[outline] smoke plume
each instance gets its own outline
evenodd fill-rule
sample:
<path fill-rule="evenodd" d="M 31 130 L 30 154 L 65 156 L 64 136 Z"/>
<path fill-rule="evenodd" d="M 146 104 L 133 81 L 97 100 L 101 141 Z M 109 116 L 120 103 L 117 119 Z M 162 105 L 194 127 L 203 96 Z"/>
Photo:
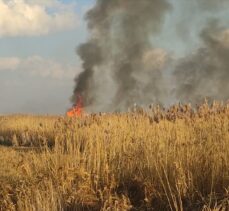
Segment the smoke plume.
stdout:
<path fill-rule="evenodd" d="M 86 18 L 90 32 L 90 38 L 87 43 L 80 45 L 77 51 L 83 62 L 83 71 L 75 80 L 76 84 L 72 100 L 75 101 L 78 93 L 83 96 L 86 106 L 105 110 L 120 109 L 125 109 L 135 103 L 145 103 L 155 101 L 159 102 L 165 94 L 162 70 L 166 64 L 166 53 L 161 49 L 154 49 L 150 41 L 152 35 L 159 32 L 163 22 L 166 12 L 171 9 L 171 5 L 165 0 L 109 0 L 97 0 L 96 5 L 87 13 Z"/>
<path fill-rule="evenodd" d="M 201 9 L 207 11 L 205 10 L 210 11 L 223 10 L 221 9 L 228 6 L 228 0 L 195 0 L 197 1 L 196 5 Z"/>
<path fill-rule="evenodd" d="M 87 12 L 86 19 L 90 35 L 89 40 L 85 43 L 78 47 L 77 52 L 82 61 L 83 72 L 75 78 L 76 83 L 72 100 L 73 104 L 80 93 L 84 100 L 84 105 L 92 111 L 101 111 L 124 110 L 136 103 L 146 105 L 152 103 L 171 103 L 179 101 L 186 102 L 197 103 L 201 101 L 206 97 L 210 99 L 225 100 L 229 99 L 229 27 L 222 27 L 226 24 L 224 19 L 212 20 L 218 13 L 223 16 L 223 7 L 229 4 L 229 0 L 205 0 L 187 1 L 179 0 L 180 16 L 180 20 L 174 20 L 174 25 L 169 25 L 177 30 L 178 39 L 183 40 L 185 45 L 190 46 L 186 41 L 192 38 L 198 39 L 200 45 L 193 53 L 193 49 L 186 55 L 179 59 L 162 49 L 157 47 L 153 44 L 154 36 L 160 35 L 164 21 L 168 12 L 173 10 L 169 0 L 97 0 L 95 6 Z M 189 36 L 193 31 L 200 32 L 200 36 Z"/>
<path fill-rule="evenodd" d="M 229 88 L 228 84 L 229 74 L 229 44 L 228 21 L 223 14 L 229 6 L 229 0 L 197 0 L 195 1 L 190 1 L 182 6 L 182 17 L 179 21 L 178 33 L 182 38 L 184 40 L 190 40 L 187 36 L 191 35 L 193 31 L 200 31 L 199 36 L 196 37 L 196 41 L 199 37 L 199 46 L 195 50 L 191 49 L 188 55 L 186 55 L 181 59 L 174 61 L 175 67 L 173 70 L 173 77 L 175 85 L 173 92 L 174 99 L 184 102 L 190 102 L 194 104 L 202 102 L 206 97 L 209 101 L 216 100 L 229 100 Z"/>
<path fill-rule="evenodd" d="M 179 60 L 174 72 L 175 77 L 177 86 L 175 90 L 176 98 L 182 101 L 187 102 L 198 103 L 206 97 L 210 100 L 225 100 L 229 99 L 229 58 L 229 31 L 219 26 L 217 21 L 215 20 L 209 22 L 208 26 L 204 29 L 202 31 L 200 35 L 202 42 L 202 46 L 193 54 Z"/>

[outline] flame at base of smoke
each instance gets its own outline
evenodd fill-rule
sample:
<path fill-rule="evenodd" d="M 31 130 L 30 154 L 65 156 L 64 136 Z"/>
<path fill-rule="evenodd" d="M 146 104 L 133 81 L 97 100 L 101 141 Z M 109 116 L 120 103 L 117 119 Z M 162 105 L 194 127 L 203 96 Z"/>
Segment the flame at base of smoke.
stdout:
<path fill-rule="evenodd" d="M 66 115 L 69 117 L 78 117 L 82 116 L 84 112 L 83 109 L 83 101 L 81 96 L 79 95 L 78 94 L 76 104 L 70 109 L 67 111 Z"/>

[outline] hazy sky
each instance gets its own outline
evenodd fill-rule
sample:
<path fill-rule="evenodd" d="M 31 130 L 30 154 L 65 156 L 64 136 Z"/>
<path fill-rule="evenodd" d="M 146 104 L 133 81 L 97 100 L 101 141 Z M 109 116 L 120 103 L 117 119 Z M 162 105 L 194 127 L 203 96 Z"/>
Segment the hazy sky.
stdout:
<path fill-rule="evenodd" d="M 84 17 L 87 10 L 93 6 L 96 0 L 0 0 L 0 114 L 17 113 L 62 114 L 71 106 L 69 99 L 73 92 L 74 78 L 81 70 L 81 62 L 75 52 L 76 47 L 87 39 L 88 34 Z M 174 57 L 181 57 L 186 54 L 190 54 L 199 44 L 198 36 L 209 17 L 220 19 L 222 23 L 228 24 L 229 20 L 229 16 L 226 9 L 208 8 L 199 10 L 200 5 L 196 6 L 192 2 L 196 1 L 172 0 L 168 0 L 172 5 L 171 11 L 167 13 L 161 33 L 157 36 L 152 38 L 155 47 L 164 49 Z"/>

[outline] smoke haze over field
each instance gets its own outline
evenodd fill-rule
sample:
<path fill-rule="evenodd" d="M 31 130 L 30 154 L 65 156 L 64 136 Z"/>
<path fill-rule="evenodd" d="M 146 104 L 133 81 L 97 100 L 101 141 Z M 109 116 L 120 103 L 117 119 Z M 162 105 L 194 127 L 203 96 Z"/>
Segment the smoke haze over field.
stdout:
<path fill-rule="evenodd" d="M 217 25 L 217 20 L 209 23 L 207 27 L 201 32 L 201 39 L 203 43 L 201 48 L 197 49 L 195 53 L 179 60 L 174 72 L 175 77 L 177 86 L 175 91 L 177 99 L 179 99 L 185 102 L 190 101 L 196 103 L 200 102 L 204 98 L 202 97 L 207 97 L 211 100 L 228 100 L 229 96 L 229 40 L 229 31 L 224 29 Z"/>
<path fill-rule="evenodd" d="M 80 46 L 77 51 L 83 62 L 83 67 L 84 71 L 76 78 L 76 86 L 74 91 L 73 102 L 78 93 L 82 94 L 85 101 L 86 107 L 91 105 L 95 108 L 101 109 L 102 105 L 104 110 L 116 108 L 124 109 L 136 102 L 144 102 L 159 101 L 165 94 L 163 83 L 163 79 L 161 70 L 164 68 L 166 61 L 166 53 L 160 49 L 153 49 L 150 40 L 151 36 L 160 32 L 161 26 L 163 22 L 166 12 L 171 9 L 171 5 L 165 0 L 108 0 L 99 0 L 94 7 L 87 14 L 86 19 L 88 22 L 88 27 L 91 33 L 91 36 L 88 42 Z"/>
<path fill-rule="evenodd" d="M 228 14 L 229 0 L 104 0 L 0 0 L 0 114 L 23 113 L 48 114 L 64 114 L 75 102 L 79 93 L 83 96 L 85 111 L 90 112 L 125 111 L 134 105 L 147 106 L 152 103 L 159 103 L 166 107 L 179 101 L 196 103 L 208 96 L 211 99 L 225 100 L 229 99 L 228 72 L 229 12 Z"/>
<path fill-rule="evenodd" d="M 159 103 L 166 104 L 170 102 L 180 101 L 196 103 L 207 97 L 211 99 L 226 100 L 229 98 L 229 87 L 228 83 L 229 77 L 229 23 L 216 18 L 216 11 L 224 11 L 224 7 L 229 6 L 229 1 L 225 0 L 216 1 L 212 0 L 203 0 L 181 3 L 181 14 L 186 17 L 181 19 L 178 23 L 170 26 L 176 28 L 178 36 L 185 41 L 190 35 L 193 27 L 199 26 L 199 32 L 198 45 L 195 50 L 191 49 L 187 55 L 179 58 L 159 46 L 154 41 L 154 37 L 160 36 L 165 27 L 165 22 L 174 9 L 174 0 L 108 0 L 97 0 L 95 6 L 87 12 L 86 19 L 90 35 L 88 41 L 78 47 L 77 52 L 82 61 L 83 72 L 75 78 L 76 83 L 72 100 L 73 104 L 78 94 L 82 95 L 85 102 L 85 106 L 94 111 L 103 110 L 105 111 L 117 109 L 122 110 L 126 109 L 135 103 L 140 104 Z M 199 21 L 199 16 L 205 17 Z"/>

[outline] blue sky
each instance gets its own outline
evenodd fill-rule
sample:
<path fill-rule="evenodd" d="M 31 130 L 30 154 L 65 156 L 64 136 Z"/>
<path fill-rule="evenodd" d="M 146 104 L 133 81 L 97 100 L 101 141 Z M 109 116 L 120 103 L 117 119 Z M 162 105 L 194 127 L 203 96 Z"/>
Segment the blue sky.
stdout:
<path fill-rule="evenodd" d="M 21 32 L 17 34 L 16 30 L 2 35 L 0 33 L 0 114 L 17 113 L 36 113 L 41 114 L 45 113 L 54 114 L 60 114 L 65 112 L 70 105 L 69 99 L 72 93 L 74 84 L 73 79 L 80 71 L 80 62 L 75 52 L 77 45 L 86 40 L 87 36 L 86 24 L 84 22 L 83 17 L 87 9 L 93 5 L 93 0 L 62 0 L 60 6 L 68 6 L 66 13 L 70 13 L 73 18 L 65 21 L 70 22 L 69 27 L 60 27 L 60 29 L 51 31 L 40 35 L 39 29 L 31 34 Z M 2 6 L 7 1 L 0 1 L 0 12 Z M 52 69 L 50 73 L 45 73 L 44 69 L 48 69 Z M 37 1 L 37 6 L 45 7 Z M 59 14 L 66 12 L 60 8 Z M 22 1 L 25 5 L 27 6 L 26 1 Z M 51 14 L 52 11 L 46 8 Z M 53 0 L 51 3 L 59 1 Z M 52 23 L 48 27 L 52 28 Z M 62 76 L 66 74 L 67 76 Z"/>
<path fill-rule="evenodd" d="M 76 47 L 87 39 L 88 34 L 84 17 L 87 10 L 93 6 L 96 0 L 0 0 L 0 114 L 19 113 L 56 114 L 64 114 L 67 108 L 71 106 L 69 99 L 72 93 L 74 85 L 74 78 L 81 70 L 81 62 L 75 52 Z M 169 0 L 173 5 L 172 11 L 167 14 L 161 33 L 157 36 L 151 38 L 155 47 L 162 48 L 174 56 L 179 57 L 189 53 L 199 45 L 198 35 L 201 29 L 206 23 L 208 17 L 219 18 L 228 24 L 229 18 L 225 10 L 198 13 L 198 7 L 196 11 L 187 9 L 190 5 L 187 1 L 179 0 Z M 177 29 L 178 24 L 185 31 L 186 35 L 182 38 Z M 185 26 L 184 22 L 188 22 L 190 18 L 189 26 Z"/>

